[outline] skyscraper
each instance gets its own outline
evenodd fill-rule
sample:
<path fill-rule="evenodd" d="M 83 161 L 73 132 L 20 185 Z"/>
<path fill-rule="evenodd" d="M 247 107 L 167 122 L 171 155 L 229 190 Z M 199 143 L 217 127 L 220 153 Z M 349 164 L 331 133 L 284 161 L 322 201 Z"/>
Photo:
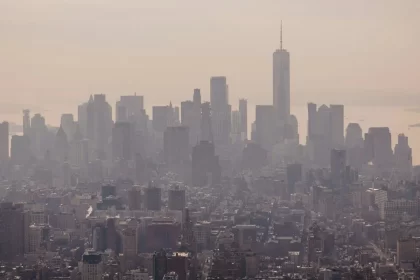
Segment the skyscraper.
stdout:
<path fill-rule="evenodd" d="M 393 163 L 393 153 L 391 143 L 391 135 L 390 131 L 388 127 L 372 127 L 368 129 L 368 133 L 366 136 L 365 155 L 369 156 L 368 161 L 372 161 L 373 165 L 380 171 L 385 171 L 392 167 Z"/>
<path fill-rule="evenodd" d="M 106 157 L 108 143 L 109 143 L 112 136 L 112 128 L 113 124 L 112 117 L 112 108 L 106 100 L 106 96 L 103 94 L 95 94 L 92 98 L 92 95 L 87 105 L 87 125 L 86 123 L 87 130 L 86 135 L 88 139 L 93 141 L 93 145 L 97 156 L 102 159 Z"/>
<path fill-rule="evenodd" d="M 273 54 L 273 103 L 276 116 L 276 124 L 284 124 L 288 121 L 290 114 L 290 56 L 287 50 L 283 49 L 282 34 L 282 27 L 280 33 L 280 48 L 276 50 Z"/>
<path fill-rule="evenodd" d="M 0 161 L 5 161 L 9 159 L 9 123 L 7 122 L 2 122 L 4 123 L 0 123 Z"/>
<path fill-rule="evenodd" d="M 31 123 L 30 120 L 30 110 L 26 109 L 24 110 L 23 111 L 23 133 L 24 135 L 28 135 L 30 132 Z"/>
<path fill-rule="evenodd" d="M 331 172 L 331 181 L 333 188 L 337 188 L 340 189 L 344 187 L 345 187 L 346 181 L 346 151 L 344 150 L 332 149 L 331 152 L 331 158 L 330 162 Z"/>
<path fill-rule="evenodd" d="M 205 141 L 213 143 L 213 133 L 211 121 L 212 117 L 211 114 L 210 103 L 206 102 L 201 105 L 201 114 L 200 133 L 201 133 L 200 137 L 200 141 Z"/>
<path fill-rule="evenodd" d="M 76 123 L 74 121 L 73 114 L 62 114 L 61 116 L 61 120 L 60 124 L 66 134 L 67 138 L 67 139 L 69 142 L 73 139 L 76 127 Z"/>
<path fill-rule="evenodd" d="M 256 115 L 255 126 L 256 128 L 255 133 L 256 143 L 258 144 L 267 151 L 271 151 L 273 146 L 275 143 L 275 128 L 273 125 L 275 121 L 275 114 L 274 107 L 270 105 L 256 105 Z"/>
<path fill-rule="evenodd" d="M 210 97 L 212 116 L 212 125 L 214 141 L 216 149 L 217 151 L 219 147 L 228 145 L 230 140 L 231 120 L 231 108 L 228 103 L 228 87 L 226 81 L 226 77 L 212 77 L 210 81 Z"/>
<path fill-rule="evenodd" d="M 31 156 L 30 143 L 29 137 L 26 135 L 13 135 L 11 141 L 11 159 L 13 163 L 18 165 L 21 164 L 25 164 L 29 162 Z"/>
<path fill-rule="evenodd" d="M 358 123 L 349 123 L 346 129 L 345 145 L 347 153 L 347 159 L 349 166 L 359 169 L 361 168 L 364 161 L 363 148 L 364 144 L 363 135 L 362 129 Z"/>
<path fill-rule="evenodd" d="M 189 146 L 189 128 L 185 126 L 178 126 L 176 127 L 169 127 L 165 130 L 164 135 L 164 156 L 166 164 L 180 164 L 184 163 L 189 160 L 190 151 Z"/>
<path fill-rule="evenodd" d="M 206 141 L 202 141 L 194 147 L 192 153 L 192 186 L 204 186 L 208 184 L 216 184 L 220 183 L 221 177 L 221 171 L 219 163 L 219 158 L 215 154 L 215 148 L 213 143 Z"/>
<path fill-rule="evenodd" d="M 64 162 L 68 159 L 68 155 L 70 148 L 68 141 L 67 135 L 62 126 L 60 126 L 60 127 L 56 134 L 54 143 L 53 152 L 54 159 L 60 162 Z"/>
<path fill-rule="evenodd" d="M 150 182 L 149 186 L 145 189 L 145 199 L 146 209 L 150 211 L 160 211 L 161 209 L 161 188 L 157 187 L 151 183 Z"/>
<path fill-rule="evenodd" d="M 131 160 L 133 157 L 134 151 L 133 149 L 134 135 L 131 123 L 127 122 L 116 122 L 113 128 L 112 133 L 112 154 L 113 160 Z"/>
<path fill-rule="evenodd" d="M 19 256 L 23 255 L 24 251 L 24 213 L 23 204 L 14 204 L 10 202 L 2 202 L 0 205 L 0 249 L 0 259 L 9 261 Z"/>
<path fill-rule="evenodd" d="M 241 130 L 242 138 L 243 140 L 248 139 L 248 129 L 247 110 L 247 100 L 245 99 L 240 99 L 239 102 L 239 110 L 241 121 Z"/>
<path fill-rule="evenodd" d="M 331 138 L 331 142 L 332 146 L 331 148 L 342 149 L 344 146 L 344 106 L 342 105 L 330 105 Z"/>
<path fill-rule="evenodd" d="M 200 89 L 194 89 L 193 100 L 188 100 L 181 102 L 181 125 L 189 128 L 189 140 L 191 148 L 197 144 L 200 140 L 200 135 L 201 113 L 201 98 Z"/>
<path fill-rule="evenodd" d="M 400 174 L 402 179 L 408 180 L 411 179 L 412 165 L 412 150 L 409 145 L 408 142 L 408 137 L 407 137 L 403 134 L 399 134 L 398 137 L 398 142 L 395 146 L 394 152 L 395 156 L 395 161 L 396 167 Z"/>
<path fill-rule="evenodd" d="M 316 127 L 317 119 L 316 121 L 317 115 L 317 105 L 313 103 L 309 103 L 307 104 L 308 114 L 308 121 L 307 140 L 307 145 L 311 143 L 311 141 L 313 141 L 314 136 L 316 133 Z"/>

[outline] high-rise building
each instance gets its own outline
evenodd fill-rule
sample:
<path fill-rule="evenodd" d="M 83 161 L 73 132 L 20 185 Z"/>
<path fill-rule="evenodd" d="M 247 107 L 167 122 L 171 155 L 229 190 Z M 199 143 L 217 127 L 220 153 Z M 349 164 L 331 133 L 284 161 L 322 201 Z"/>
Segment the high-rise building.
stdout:
<path fill-rule="evenodd" d="M 113 160 L 131 160 L 133 157 L 133 149 L 134 135 L 131 123 L 127 122 L 116 122 L 113 128 L 112 133 L 112 154 Z"/>
<path fill-rule="evenodd" d="M 85 168 L 88 166 L 89 160 L 89 140 L 85 139 L 82 134 L 78 123 L 76 126 L 76 131 L 74 135 L 73 139 L 70 143 L 70 150 L 69 159 L 71 164 L 75 166 Z"/>
<path fill-rule="evenodd" d="M 164 152 L 165 162 L 169 164 L 180 164 L 188 161 L 190 156 L 189 141 L 189 128 L 185 126 L 177 126 L 175 127 L 169 127 L 165 130 L 164 135 Z"/>
<path fill-rule="evenodd" d="M 408 142 L 408 137 L 407 137 L 403 134 L 399 134 L 398 137 L 398 142 L 395 146 L 394 152 L 395 156 L 395 161 L 396 167 L 400 174 L 402 179 L 408 180 L 411 179 L 412 167 L 412 150 L 409 145 Z"/>
<path fill-rule="evenodd" d="M 135 94 L 133 95 L 121 96 L 119 101 L 116 102 L 116 119 L 117 123 L 119 121 L 123 122 L 128 121 L 132 121 L 137 117 L 142 115 L 143 114 L 144 106 L 144 97 Z"/>
<path fill-rule="evenodd" d="M 182 252 L 168 252 L 161 250 L 162 251 L 155 252 L 153 256 L 153 280 L 160 280 L 164 279 L 165 275 L 170 272 L 174 272 L 178 275 L 177 280 L 188 280 L 189 264 L 189 259 L 190 257 L 188 253 Z"/>
<path fill-rule="evenodd" d="M 73 117 L 73 114 L 62 114 L 61 116 L 61 120 L 60 125 L 63 129 L 66 134 L 68 142 L 71 142 L 74 136 L 75 131 L 76 127 L 76 124 Z"/>
<path fill-rule="evenodd" d="M 275 122 L 275 114 L 274 107 L 270 105 L 257 105 L 256 108 L 255 132 L 256 142 L 258 144 L 267 151 L 271 151 L 276 141 L 275 136 L 275 126 L 273 125 Z"/>
<path fill-rule="evenodd" d="M 210 103 L 206 102 L 201 105 L 201 114 L 200 133 L 201 133 L 200 137 L 200 141 L 205 141 L 213 143 L 213 132 L 211 122 L 212 124 L 211 118 L 212 120 L 211 114 Z"/>
<path fill-rule="evenodd" d="M 23 204 L 14 204 L 10 202 L 4 202 L 0 204 L 0 259 L 10 261 L 18 257 L 23 255 L 24 251 L 24 237 L 24 213 Z"/>
<path fill-rule="evenodd" d="M 26 109 L 24 110 L 23 111 L 23 133 L 24 135 L 28 135 L 30 132 L 31 125 L 30 118 L 30 110 Z"/>
<path fill-rule="evenodd" d="M 67 136 L 62 126 L 60 126 L 60 127 L 56 134 L 55 139 L 53 153 L 54 159 L 60 162 L 63 162 L 67 160 L 69 155 L 70 146 L 69 145 Z"/>
<path fill-rule="evenodd" d="M 231 120 L 232 124 L 231 125 L 231 136 L 234 141 L 238 139 L 241 140 L 242 140 L 242 134 L 241 130 L 242 130 L 241 124 L 241 120 L 240 111 L 239 110 L 237 111 L 232 111 L 232 115 Z"/>
<path fill-rule="evenodd" d="M 349 123 L 346 129 L 345 145 L 347 153 L 347 159 L 349 166 L 357 169 L 361 168 L 364 161 L 364 157 L 363 150 L 364 142 L 362 129 L 358 123 Z"/>
<path fill-rule="evenodd" d="M 206 141 L 202 141 L 193 148 L 192 157 L 192 184 L 195 186 L 205 186 L 208 184 L 216 184 L 220 183 L 221 177 L 221 169 L 219 163 L 219 158 L 215 154 L 215 149 L 213 143 Z"/>
<path fill-rule="evenodd" d="M 161 209 L 161 188 L 155 186 L 150 183 L 149 182 L 149 186 L 145 189 L 145 199 L 146 209 L 150 211 L 160 211 Z"/>
<path fill-rule="evenodd" d="M 29 137 L 26 135 L 13 135 L 11 141 L 11 159 L 14 164 L 22 165 L 28 163 L 30 159 L 31 156 L 30 143 Z"/>
<path fill-rule="evenodd" d="M 240 99 L 239 102 L 239 112 L 241 120 L 241 128 L 242 138 L 243 140 L 248 139 L 248 130 L 247 105 L 247 100 L 245 99 Z"/>
<path fill-rule="evenodd" d="M 331 131 L 331 144 L 332 144 L 331 148 L 340 149 L 344 148 L 344 106 L 342 105 L 330 105 Z"/>
<path fill-rule="evenodd" d="M 226 81 L 226 77 L 212 77 L 210 81 L 210 98 L 212 115 L 211 122 L 212 120 L 212 125 L 214 141 L 216 149 L 220 148 L 219 147 L 228 145 L 230 141 L 231 123 L 231 108 L 228 102 L 228 87 Z"/>
<path fill-rule="evenodd" d="M 180 188 L 178 185 L 173 185 L 169 191 L 168 198 L 168 206 L 169 210 L 175 210 L 182 211 L 184 210 L 186 206 L 185 189 Z"/>
<path fill-rule="evenodd" d="M 141 210 L 142 202 L 142 198 L 141 189 L 138 187 L 140 186 L 133 186 L 131 190 L 128 191 L 128 204 L 129 210 Z"/>
<path fill-rule="evenodd" d="M 370 127 L 365 138 L 365 153 L 368 157 L 367 161 L 371 161 L 376 168 L 380 171 L 385 171 L 390 169 L 393 165 L 393 152 L 391 144 L 391 135 L 390 131 L 388 127 Z"/>
<path fill-rule="evenodd" d="M 397 264 L 401 266 L 401 262 L 406 261 L 411 261 L 416 260 L 417 256 L 416 255 L 416 241 L 413 237 L 409 236 L 410 237 L 402 238 L 402 237 L 397 240 Z"/>
<path fill-rule="evenodd" d="M 308 114 L 308 119 L 307 138 L 307 146 L 312 140 L 313 142 L 314 135 L 316 134 L 317 124 L 317 119 L 316 121 L 317 115 L 317 105 L 313 103 L 309 103 L 307 104 Z"/>
<path fill-rule="evenodd" d="M 82 257 L 82 264 L 81 279 L 84 280 L 98 280 L 102 279 L 103 273 L 104 271 L 102 257 L 101 253 L 87 251 Z"/>
<path fill-rule="evenodd" d="M 98 158 L 103 159 L 107 157 L 108 145 L 111 139 L 112 135 L 112 129 L 113 125 L 112 116 L 112 108 L 106 100 L 106 96 L 103 94 L 95 94 L 92 98 L 92 95 L 87 105 L 87 138 L 93 141 L 94 150 Z"/>
<path fill-rule="evenodd" d="M 7 122 L 2 122 L 4 123 L 0 123 L 0 161 L 7 161 L 9 158 L 9 123 Z"/>
<path fill-rule="evenodd" d="M 283 49 L 282 38 L 282 30 L 281 28 L 280 41 L 280 48 L 276 50 L 273 54 L 273 102 L 276 119 L 276 123 L 283 124 L 287 122 L 290 115 L 290 56 L 287 50 Z"/>
<path fill-rule="evenodd" d="M 286 171 L 287 179 L 289 194 L 295 193 L 295 184 L 300 181 L 302 181 L 302 164 L 296 163 L 292 164 L 287 165 Z"/>
<path fill-rule="evenodd" d="M 137 234 L 138 222 L 134 219 L 130 219 L 127 223 L 127 225 L 123 228 L 121 232 L 122 238 L 122 244 L 123 250 L 122 250 L 124 258 L 128 261 L 132 261 L 132 259 L 136 257 L 137 253 L 137 247 L 138 249 L 137 242 Z"/>
<path fill-rule="evenodd" d="M 166 129 L 168 126 L 172 126 L 173 124 L 173 110 L 172 105 L 168 106 L 153 106 L 152 110 L 153 112 L 153 117 L 152 122 L 153 128 L 156 132 L 163 133 Z"/>
<path fill-rule="evenodd" d="M 359 124 L 357 123 L 349 123 L 346 129 L 346 133 L 345 144 L 346 148 L 349 148 L 357 146 L 359 147 L 363 147 L 363 133 L 361 128 Z"/>
<path fill-rule="evenodd" d="M 180 122 L 182 126 L 185 126 L 189 128 L 189 136 L 190 148 L 196 145 L 200 140 L 200 134 L 201 128 L 200 130 L 201 120 L 201 98 L 200 89 L 194 89 L 193 101 L 189 100 L 181 102 L 181 118 Z"/>
<path fill-rule="evenodd" d="M 331 172 L 331 181 L 333 188 L 340 189 L 344 188 L 346 184 L 346 150 L 332 149 L 331 152 L 331 158 L 330 162 Z"/>
<path fill-rule="evenodd" d="M 330 107 L 324 104 L 317 109 L 317 105 L 313 103 L 308 103 L 308 130 L 307 143 L 309 147 L 311 158 L 314 163 L 319 166 L 326 167 L 329 165 L 329 156 L 331 149 L 335 148 L 344 149 L 344 109 L 343 105 L 330 105 Z"/>

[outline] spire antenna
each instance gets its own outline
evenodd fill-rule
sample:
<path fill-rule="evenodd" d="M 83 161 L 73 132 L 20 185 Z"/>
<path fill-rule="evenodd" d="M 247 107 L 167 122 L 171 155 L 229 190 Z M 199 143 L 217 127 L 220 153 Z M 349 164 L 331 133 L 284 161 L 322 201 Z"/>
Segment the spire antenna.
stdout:
<path fill-rule="evenodd" d="M 282 43 L 283 45 L 282 36 L 282 21 L 281 19 L 280 33 L 280 50 L 283 50 Z"/>

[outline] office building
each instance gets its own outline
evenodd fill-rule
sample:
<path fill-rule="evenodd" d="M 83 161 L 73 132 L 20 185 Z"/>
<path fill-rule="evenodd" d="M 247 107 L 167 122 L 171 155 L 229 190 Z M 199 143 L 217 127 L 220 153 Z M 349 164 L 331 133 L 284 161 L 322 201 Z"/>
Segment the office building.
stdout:
<path fill-rule="evenodd" d="M 234 239 L 238 244 L 240 249 L 245 250 L 251 249 L 252 244 L 256 242 L 257 240 L 257 226 L 255 225 L 237 225 L 233 227 Z"/>
<path fill-rule="evenodd" d="M 331 152 L 330 169 L 331 167 L 331 183 L 333 188 L 337 189 L 341 189 L 345 187 L 347 182 L 346 181 L 346 150 L 332 149 Z"/>
<path fill-rule="evenodd" d="M 152 117 L 152 122 L 153 128 L 156 132 L 163 133 L 166 129 L 167 127 L 171 125 L 172 113 L 172 107 L 170 106 L 153 106 L 152 111 L 153 116 Z"/>
<path fill-rule="evenodd" d="M 14 204 L 10 202 L 2 202 L 0 205 L 0 260 L 5 260 L 9 261 L 14 259 L 23 255 L 24 251 L 24 237 L 24 213 L 23 204 Z"/>
<path fill-rule="evenodd" d="M 288 184 L 288 188 L 289 194 L 295 193 L 295 184 L 298 182 L 302 181 L 302 164 L 296 163 L 292 164 L 288 164 L 286 170 L 287 180 Z"/>
<path fill-rule="evenodd" d="M 85 168 L 88 166 L 89 162 L 89 140 L 84 138 L 82 134 L 78 123 L 76 126 L 76 131 L 72 141 L 70 143 L 70 150 L 69 159 L 71 164 L 78 167 Z"/>
<path fill-rule="evenodd" d="M 189 128 L 185 126 L 178 126 L 174 127 L 169 127 L 165 130 L 164 135 L 164 154 L 165 162 L 170 165 L 175 164 L 180 164 L 189 161 L 190 156 L 189 141 Z"/>
<path fill-rule="evenodd" d="M 239 102 L 239 111 L 241 122 L 240 120 L 241 128 L 242 140 L 248 139 L 248 120 L 247 115 L 248 117 L 247 110 L 248 112 L 247 104 L 247 100 L 245 99 L 240 99 Z"/>
<path fill-rule="evenodd" d="M 7 122 L 2 122 L 4 123 L 0 123 L 0 161 L 7 161 L 9 158 L 9 123 Z"/>
<path fill-rule="evenodd" d="M 119 122 L 127 122 L 127 121 L 131 122 L 135 121 L 137 117 L 142 116 L 144 108 L 144 97 L 136 94 L 132 95 L 120 96 L 120 100 L 116 102 L 116 121 Z"/>
<path fill-rule="evenodd" d="M 288 51 L 283 48 L 282 39 L 282 31 L 281 29 L 280 42 L 280 47 L 273 54 L 273 102 L 274 110 L 275 114 L 276 124 L 282 125 L 286 124 L 289 118 L 290 114 L 290 56 Z"/>
<path fill-rule="evenodd" d="M 409 145 L 408 142 L 408 137 L 407 137 L 403 134 L 399 134 L 398 137 L 398 142 L 395 146 L 394 152 L 395 156 L 395 164 L 397 169 L 400 174 L 401 179 L 403 179 L 407 180 L 411 179 L 412 167 L 412 150 Z"/>
<path fill-rule="evenodd" d="M 219 158 L 215 154 L 215 148 L 213 143 L 206 141 L 202 141 L 193 148 L 192 157 L 192 182 L 193 186 L 204 186 L 209 185 L 216 184 L 220 183 L 221 177 L 221 169 L 219 163 Z"/>
<path fill-rule="evenodd" d="M 84 280 L 101 280 L 103 275 L 104 270 L 104 266 L 101 253 L 88 251 L 82 256 L 81 273 L 81 279 Z"/>
<path fill-rule="evenodd" d="M 132 160 L 134 152 L 133 145 L 134 147 L 134 134 L 132 124 L 128 122 L 116 122 L 113 128 L 112 133 L 112 154 L 113 160 Z"/>
<path fill-rule="evenodd" d="M 133 186 L 131 190 L 128 191 L 128 204 L 129 210 L 141 210 L 142 202 L 142 198 L 141 190 L 139 186 Z"/>
<path fill-rule="evenodd" d="M 186 202 L 185 189 L 184 189 L 177 185 L 173 185 L 169 191 L 168 196 L 168 206 L 169 210 L 173 210 L 182 211 L 184 210 L 186 206 Z"/>
<path fill-rule="evenodd" d="M 126 224 L 121 231 L 122 246 L 122 250 L 124 258 L 128 261 L 130 261 L 137 256 L 137 250 L 138 246 L 137 235 L 138 222 L 134 219 L 131 219 L 126 222 Z"/>
<path fill-rule="evenodd" d="M 308 116 L 307 137 L 306 141 L 307 145 L 310 145 L 314 140 L 314 135 L 316 134 L 317 126 L 317 105 L 313 103 L 309 103 L 307 104 Z"/>
<path fill-rule="evenodd" d="M 212 120 L 210 105 L 210 103 L 206 102 L 201 105 L 201 112 L 200 133 L 200 141 L 205 141 L 213 143 L 213 135 L 212 124 L 211 118 Z M 197 145 L 199 144 L 198 142 Z"/>
<path fill-rule="evenodd" d="M 55 139 L 53 150 L 53 155 L 54 159 L 60 162 L 63 162 L 68 160 L 69 153 L 70 149 L 67 136 L 62 126 L 60 126 L 60 127 L 56 134 Z"/>
<path fill-rule="evenodd" d="M 144 190 L 145 194 L 144 199 L 145 197 L 145 205 L 147 210 L 150 211 L 160 211 L 161 209 L 161 188 L 155 186 L 151 183 L 149 183 L 149 186 Z"/>
<path fill-rule="evenodd" d="M 178 245 L 178 240 L 181 233 L 181 226 L 179 223 L 167 218 L 160 219 L 154 219 L 149 225 L 148 223 L 146 231 L 147 237 L 147 252 L 155 252 L 160 250 L 164 248 L 173 250 L 177 249 Z"/>
<path fill-rule="evenodd" d="M 163 279 L 166 274 L 170 272 L 175 272 L 178 277 L 178 280 L 187 280 L 189 272 L 189 261 L 190 257 L 189 253 L 181 252 L 171 252 L 163 250 L 158 250 L 160 251 L 155 252 L 153 256 L 153 280 L 159 280 Z"/>
<path fill-rule="evenodd" d="M 26 109 L 24 110 L 23 111 L 23 135 L 28 135 L 30 132 L 31 125 L 30 114 L 30 110 Z"/>
<path fill-rule="evenodd" d="M 344 106 L 342 105 L 330 105 L 330 110 L 331 138 L 331 148 L 334 149 L 343 149 L 344 147 Z"/>
<path fill-rule="evenodd" d="M 112 108 L 106 100 L 106 96 L 103 94 L 95 94 L 92 98 L 92 95 L 87 105 L 87 123 L 86 125 L 87 129 L 87 133 L 86 137 L 93 142 L 93 147 L 95 153 L 99 159 L 104 159 L 107 157 L 108 149 L 108 144 L 111 140 L 113 123 L 112 118 Z"/>
<path fill-rule="evenodd" d="M 347 149 L 357 146 L 358 147 L 363 147 L 363 133 L 361 128 L 359 124 L 357 123 L 349 123 L 346 129 L 346 132 L 345 145 Z"/>
<path fill-rule="evenodd" d="M 404 261 L 414 261 L 417 259 L 416 252 L 416 241 L 412 236 L 404 238 L 399 238 L 397 241 L 397 264 L 399 265 Z"/>
<path fill-rule="evenodd" d="M 212 114 L 211 117 L 213 134 L 215 146 L 217 150 L 222 146 L 226 146 L 230 143 L 231 123 L 231 108 L 228 102 L 228 87 L 226 81 L 226 77 L 212 77 L 210 81 L 210 96 L 211 110 Z"/>
<path fill-rule="evenodd" d="M 104 199 L 110 197 L 116 197 L 117 193 L 116 192 L 116 186 L 112 185 L 103 185 L 101 188 L 101 198 Z"/>
<path fill-rule="evenodd" d="M 255 132 L 256 143 L 266 150 L 271 151 L 273 147 L 276 143 L 275 134 L 275 125 L 274 127 L 275 119 L 275 108 L 270 105 L 257 105 L 256 108 Z"/>
<path fill-rule="evenodd" d="M 62 114 L 61 117 L 60 125 L 63 129 L 66 134 L 68 142 L 71 142 L 73 138 L 76 131 L 76 124 L 73 117 L 73 114 Z"/>
<path fill-rule="evenodd" d="M 365 137 L 364 153 L 367 158 L 367 162 L 371 162 L 375 166 L 378 171 L 385 171 L 390 169 L 393 165 L 393 152 L 391 144 L 391 135 L 390 131 L 388 127 L 370 127 Z"/>
<path fill-rule="evenodd" d="M 242 134 L 241 129 L 242 131 L 241 123 L 241 119 L 240 112 L 238 111 L 232 111 L 231 122 L 231 137 L 234 143 L 235 142 L 238 140 L 241 141 L 242 139 Z"/>
<path fill-rule="evenodd" d="M 88 102 L 86 102 L 81 104 L 78 107 L 78 116 L 77 123 L 83 136 L 83 138 L 87 138 L 88 134 L 87 128 L 88 129 L 87 125 L 88 121 Z"/>
<path fill-rule="evenodd" d="M 30 145 L 30 141 L 28 135 L 13 135 L 11 141 L 11 159 L 13 163 L 13 164 L 22 165 L 26 164 L 29 162 L 31 155 Z"/>

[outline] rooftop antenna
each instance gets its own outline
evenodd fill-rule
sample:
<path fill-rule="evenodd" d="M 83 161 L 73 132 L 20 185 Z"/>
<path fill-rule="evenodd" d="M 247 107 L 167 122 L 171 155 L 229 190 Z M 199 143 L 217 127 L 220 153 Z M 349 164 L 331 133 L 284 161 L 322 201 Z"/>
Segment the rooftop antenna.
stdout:
<path fill-rule="evenodd" d="M 280 33 L 280 50 L 283 50 L 282 43 L 283 43 L 282 38 L 282 22 L 281 20 Z"/>

